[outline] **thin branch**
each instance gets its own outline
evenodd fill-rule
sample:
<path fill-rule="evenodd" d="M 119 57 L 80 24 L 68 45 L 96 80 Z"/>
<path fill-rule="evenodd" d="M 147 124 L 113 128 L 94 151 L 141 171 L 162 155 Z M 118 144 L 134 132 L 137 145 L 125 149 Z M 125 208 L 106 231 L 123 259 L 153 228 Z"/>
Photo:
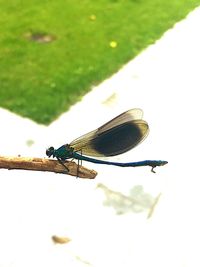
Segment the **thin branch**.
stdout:
<path fill-rule="evenodd" d="M 79 165 L 79 166 L 74 162 L 70 161 L 66 161 L 65 164 L 66 168 L 62 165 L 56 160 L 48 159 L 37 158 L 17 157 L 6 157 L 0 156 L 0 168 L 9 169 L 21 169 L 25 170 L 42 171 L 46 171 L 58 173 L 66 174 L 82 178 L 86 178 L 93 179 L 97 176 L 97 172 L 93 170 L 90 170 L 84 167 Z"/>

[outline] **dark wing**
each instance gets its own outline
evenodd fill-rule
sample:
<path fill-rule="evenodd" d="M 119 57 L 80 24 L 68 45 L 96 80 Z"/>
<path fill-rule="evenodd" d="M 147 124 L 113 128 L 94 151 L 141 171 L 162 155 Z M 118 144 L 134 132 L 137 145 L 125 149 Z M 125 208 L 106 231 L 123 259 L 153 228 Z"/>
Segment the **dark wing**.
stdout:
<path fill-rule="evenodd" d="M 143 114 L 141 109 L 132 109 L 121 114 L 97 129 L 86 134 L 74 140 L 70 144 L 74 149 L 76 151 L 81 151 L 83 154 L 96 157 L 101 156 L 112 156 L 120 154 L 128 151 L 133 148 L 141 142 L 142 142 L 147 135 L 149 130 L 148 124 L 141 119 Z"/>

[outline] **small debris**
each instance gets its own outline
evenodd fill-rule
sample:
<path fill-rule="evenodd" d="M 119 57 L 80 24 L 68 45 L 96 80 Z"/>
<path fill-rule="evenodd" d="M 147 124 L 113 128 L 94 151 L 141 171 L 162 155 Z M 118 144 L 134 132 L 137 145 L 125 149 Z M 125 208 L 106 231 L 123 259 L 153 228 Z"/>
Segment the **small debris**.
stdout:
<path fill-rule="evenodd" d="M 53 242 L 57 244 L 65 244 L 71 241 L 71 239 L 67 237 L 63 237 L 54 235 L 52 237 Z"/>

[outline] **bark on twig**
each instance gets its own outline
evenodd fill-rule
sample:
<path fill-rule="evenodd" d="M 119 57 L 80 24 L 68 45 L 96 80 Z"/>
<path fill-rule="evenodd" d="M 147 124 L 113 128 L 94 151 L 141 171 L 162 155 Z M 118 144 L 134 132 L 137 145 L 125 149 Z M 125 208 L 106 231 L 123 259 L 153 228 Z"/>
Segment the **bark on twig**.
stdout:
<path fill-rule="evenodd" d="M 65 164 L 66 168 L 56 160 L 48 159 L 37 158 L 19 157 L 6 157 L 0 156 L 0 168 L 9 169 L 9 170 L 14 169 L 32 170 L 35 171 L 46 171 L 58 173 L 66 174 L 82 178 L 86 178 L 93 179 L 97 176 L 97 172 L 93 170 L 90 170 L 84 167 L 79 165 L 79 167 L 75 162 L 69 161 L 67 161 L 63 164 Z"/>

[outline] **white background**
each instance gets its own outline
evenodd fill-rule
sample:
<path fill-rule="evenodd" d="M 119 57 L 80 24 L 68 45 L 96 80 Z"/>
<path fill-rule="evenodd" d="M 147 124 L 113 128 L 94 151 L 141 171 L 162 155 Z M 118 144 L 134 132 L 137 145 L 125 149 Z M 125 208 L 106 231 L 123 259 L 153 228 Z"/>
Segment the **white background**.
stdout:
<path fill-rule="evenodd" d="M 117 158 L 122 161 L 135 161 L 149 159 L 168 160 L 169 164 L 161 168 L 156 168 L 156 174 L 151 173 L 149 167 L 128 169 L 84 163 L 84 166 L 99 171 L 95 180 L 79 179 L 69 176 L 50 173 L 11 170 L 0 170 L 0 267 L 63 266 L 121 266 L 125 267 L 134 266 L 175 267 L 200 266 L 199 254 L 200 226 L 199 219 L 200 187 L 199 157 L 200 139 L 199 123 L 200 105 L 199 101 L 200 81 L 200 9 L 196 9 L 185 19 L 164 34 L 162 38 L 121 69 L 118 73 L 95 88 L 78 103 L 48 127 L 42 126 L 0 108 L 1 137 L 0 146 L 1 155 L 15 155 L 44 157 L 46 148 L 50 145 L 57 147 L 72 140 L 89 131 L 94 129 L 125 110 L 136 107 L 143 108 L 144 118 L 149 123 L 150 133 L 147 139 L 140 145 L 128 153 Z M 132 188 L 135 198 L 139 196 L 138 212 L 132 207 L 127 207 L 122 195 L 115 193 L 106 195 L 99 184 L 103 184 L 108 189 L 129 196 Z M 51 235 L 66 236 L 72 241 L 64 245 L 54 244 L 51 239 Z M 144 207 L 143 203 L 148 195 L 150 203 L 160 196 L 152 215 L 148 218 L 152 206 Z M 34 140 L 32 147 L 27 145 L 28 140 Z M 120 195 L 120 201 L 115 200 Z M 121 214 L 116 213 L 120 208 Z"/>

